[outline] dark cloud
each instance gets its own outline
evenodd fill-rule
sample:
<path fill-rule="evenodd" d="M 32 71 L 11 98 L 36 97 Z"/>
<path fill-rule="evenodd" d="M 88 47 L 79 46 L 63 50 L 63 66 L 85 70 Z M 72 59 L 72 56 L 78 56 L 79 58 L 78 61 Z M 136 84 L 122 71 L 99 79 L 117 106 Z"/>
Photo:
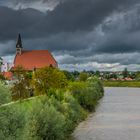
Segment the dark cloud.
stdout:
<path fill-rule="evenodd" d="M 13 40 L 12 35 L 13 37 L 15 33 L 20 32 L 24 32 L 26 38 L 26 36 L 27 36 L 31 38 L 36 36 L 37 37 L 42 37 L 55 34 L 57 33 L 66 32 L 84 31 L 91 30 L 96 26 L 101 23 L 108 16 L 114 11 L 118 9 L 119 8 L 123 9 L 128 7 L 130 3 L 131 4 L 136 4 L 137 0 L 125 0 L 117 0 L 119 1 L 114 0 L 110 0 L 106 1 L 102 0 L 77 0 L 79 1 L 71 0 L 67 0 L 62 3 L 58 4 L 58 5 L 54 10 L 47 13 L 42 13 L 36 10 L 30 8 L 30 9 L 13 10 L 9 8 L 4 7 L 0 7 L 0 15 L 1 19 L 0 26 L 0 30 L 4 34 L 0 35 L 0 39 L 10 39 L 10 36 Z M 4 30 L 8 31 L 4 33 Z"/>
<path fill-rule="evenodd" d="M 121 65 L 128 65 L 133 63 L 137 64 L 140 61 L 134 61 L 135 57 L 139 55 L 134 55 L 135 53 L 139 54 L 140 50 L 139 46 L 140 42 L 139 35 L 140 37 L 140 18 L 139 14 L 140 12 L 138 4 L 140 3 L 138 0 L 81 0 L 28 0 L 30 1 L 22 0 L 14 0 L 10 2 L 7 0 L 0 2 L 1 5 L 5 5 L 5 7 L 0 6 L 0 55 L 10 55 L 15 53 L 15 47 L 16 37 L 18 33 L 21 33 L 23 38 L 23 45 L 25 49 L 48 49 L 52 51 L 59 60 L 60 64 L 66 66 L 67 64 L 71 65 L 82 64 L 83 67 L 88 62 L 92 64 L 94 62 L 93 66 L 100 67 L 98 63 L 105 63 L 109 65 L 110 68 L 118 65 L 117 62 Z M 53 7 L 50 11 L 48 8 L 45 9 L 49 11 L 40 10 L 40 9 L 44 3 L 47 8 L 48 6 Z M 120 57 L 122 53 L 124 57 Z M 60 58 L 63 54 L 64 58 Z M 128 60 L 127 58 L 131 56 Z M 112 63 L 116 63 L 115 65 Z M 114 58 L 112 57 L 117 56 Z"/>
<path fill-rule="evenodd" d="M 28 30 L 29 30 L 34 26 L 42 19 L 44 15 L 40 12 L 34 9 L 29 8 L 27 9 L 19 10 L 15 10 L 5 7 L 0 7 L 0 40 L 3 41 L 7 41 L 15 39 L 15 36 L 20 32 L 27 35 L 24 36 L 29 38 L 34 36 L 34 34 L 28 34 Z"/>
<path fill-rule="evenodd" d="M 140 7 L 138 7 L 134 10 L 132 10 L 127 13 L 123 15 L 121 15 L 121 17 L 114 21 L 112 21 L 108 23 L 104 23 L 102 26 L 102 28 L 105 34 L 100 42 L 99 44 L 98 42 L 98 47 L 96 47 L 96 51 L 99 53 L 125 53 L 140 52 L 140 45 L 139 47 L 140 41 L 139 37 L 140 35 L 140 24 L 139 9 Z"/>
<path fill-rule="evenodd" d="M 106 1 L 102 0 L 77 0 L 79 1 L 72 0 L 68 0 L 58 5 L 54 10 L 49 12 L 46 17 L 47 18 L 42 21 L 42 25 L 40 29 L 42 33 L 44 30 L 48 32 L 47 33 L 51 34 L 63 32 L 71 32 L 87 30 L 89 31 L 91 30 L 99 24 L 102 23 L 103 20 L 113 12 L 118 10 L 122 10 L 127 9 L 131 4 L 131 6 L 137 3 L 139 1 L 135 0 L 133 2 L 130 0 L 117 0 L 119 1 L 114 0 L 110 0 Z"/>

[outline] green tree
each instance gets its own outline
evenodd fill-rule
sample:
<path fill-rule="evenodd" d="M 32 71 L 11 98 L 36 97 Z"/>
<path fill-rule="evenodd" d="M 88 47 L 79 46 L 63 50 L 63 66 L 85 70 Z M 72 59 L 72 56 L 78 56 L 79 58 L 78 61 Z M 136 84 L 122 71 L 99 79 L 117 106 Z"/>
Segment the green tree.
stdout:
<path fill-rule="evenodd" d="M 0 74 L 0 81 L 4 83 L 5 83 L 6 78 L 5 78 L 3 74 Z"/>
<path fill-rule="evenodd" d="M 66 123 L 64 115 L 57 111 L 55 107 L 52 105 L 48 105 L 48 103 L 46 102 L 44 103 L 40 101 L 37 101 L 33 106 L 33 108 L 29 114 L 29 115 L 26 128 L 25 129 L 25 138 L 29 140 L 64 140 L 65 137 Z M 37 107 L 36 105 L 37 103 Z"/>
<path fill-rule="evenodd" d="M 100 71 L 96 71 L 95 74 L 95 76 L 100 77 Z"/>
<path fill-rule="evenodd" d="M 75 79 L 77 79 L 80 73 L 77 71 L 73 71 L 72 74 L 73 75 Z"/>
<path fill-rule="evenodd" d="M 13 105 L 11 106 L 2 107 L 0 110 L 0 139 L 3 140 L 20 140 L 22 136 L 23 130 L 25 123 L 25 115 L 24 117 L 25 112 L 21 111 L 21 109 Z"/>
<path fill-rule="evenodd" d="M 140 80 L 140 72 L 138 72 L 140 71 L 136 72 L 135 80 L 136 78 L 136 80 Z"/>
<path fill-rule="evenodd" d="M 30 97 L 31 82 L 31 78 L 28 72 L 24 70 L 24 68 L 20 66 L 18 67 L 14 70 L 14 74 L 16 78 L 16 81 L 11 88 L 12 94 L 12 98 L 13 100 L 24 99 Z"/>
<path fill-rule="evenodd" d="M 104 90 L 103 87 L 102 83 L 97 79 L 99 78 L 90 78 L 85 82 L 71 82 L 68 87 L 68 88 L 71 93 L 77 100 L 82 107 L 90 111 L 93 111 L 94 110 L 96 105 L 98 101 L 103 95 Z"/>
<path fill-rule="evenodd" d="M 74 77 L 71 73 L 71 72 L 64 70 L 63 72 L 65 75 L 67 79 L 67 80 L 72 81 L 74 81 Z"/>
<path fill-rule="evenodd" d="M 82 81 L 86 81 L 88 78 L 89 77 L 87 73 L 85 72 L 81 72 L 79 76 L 79 80 Z"/>
<path fill-rule="evenodd" d="M 129 73 L 126 67 L 123 72 L 123 76 L 124 78 L 128 77 Z"/>
<path fill-rule="evenodd" d="M 4 84 L 0 82 L 0 105 L 3 104 L 7 103 L 11 101 L 11 98 L 10 89 L 4 85 Z"/>
<path fill-rule="evenodd" d="M 47 93 L 48 90 L 52 88 L 54 89 L 58 89 L 65 88 L 67 86 L 68 82 L 66 77 L 63 72 L 58 69 L 51 67 L 47 67 L 40 69 L 36 71 L 33 75 L 33 84 L 35 91 L 36 95 L 39 95 Z"/>

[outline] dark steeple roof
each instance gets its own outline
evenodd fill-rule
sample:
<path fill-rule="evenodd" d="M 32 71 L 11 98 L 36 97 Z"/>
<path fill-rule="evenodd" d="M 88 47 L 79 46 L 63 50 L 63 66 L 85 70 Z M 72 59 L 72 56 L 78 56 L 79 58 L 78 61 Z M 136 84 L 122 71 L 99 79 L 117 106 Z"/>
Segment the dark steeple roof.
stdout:
<path fill-rule="evenodd" d="M 17 48 L 22 48 L 22 46 L 21 35 L 19 33 L 17 42 L 16 47 Z"/>

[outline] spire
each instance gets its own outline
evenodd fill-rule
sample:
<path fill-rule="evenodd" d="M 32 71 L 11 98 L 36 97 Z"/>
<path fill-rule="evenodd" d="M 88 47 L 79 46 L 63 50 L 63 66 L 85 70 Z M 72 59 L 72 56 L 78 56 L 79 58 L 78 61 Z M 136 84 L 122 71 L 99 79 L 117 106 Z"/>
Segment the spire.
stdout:
<path fill-rule="evenodd" d="M 20 54 L 22 54 L 22 47 L 23 49 L 22 44 L 21 35 L 19 33 L 17 42 L 16 47 L 16 54 L 22 55 Z"/>
<path fill-rule="evenodd" d="M 22 46 L 21 35 L 19 33 L 17 42 L 16 47 L 17 48 L 22 48 Z"/>

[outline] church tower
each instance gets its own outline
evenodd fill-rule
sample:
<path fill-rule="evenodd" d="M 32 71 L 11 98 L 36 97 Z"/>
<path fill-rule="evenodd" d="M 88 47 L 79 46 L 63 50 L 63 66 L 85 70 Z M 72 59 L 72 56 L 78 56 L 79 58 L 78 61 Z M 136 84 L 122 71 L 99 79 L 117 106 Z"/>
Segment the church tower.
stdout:
<path fill-rule="evenodd" d="M 22 53 L 22 48 L 23 50 L 22 44 L 21 37 L 19 33 L 17 42 L 16 47 L 16 54 L 17 54 L 21 55 Z"/>

